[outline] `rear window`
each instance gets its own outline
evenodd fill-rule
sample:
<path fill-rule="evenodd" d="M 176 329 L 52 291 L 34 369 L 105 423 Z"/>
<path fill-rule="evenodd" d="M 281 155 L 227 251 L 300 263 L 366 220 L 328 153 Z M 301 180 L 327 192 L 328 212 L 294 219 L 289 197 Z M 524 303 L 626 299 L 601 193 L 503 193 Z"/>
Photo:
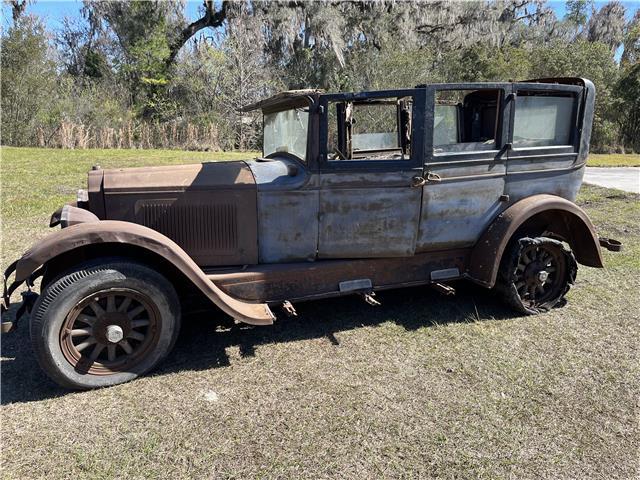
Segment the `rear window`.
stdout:
<path fill-rule="evenodd" d="M 522 95 L 519 91 L 516 101 L 513 136 L 513 147 L 525 147 L 567 145 L 571 144 L 571 135 L 573 120 L 574 96 Z"/>

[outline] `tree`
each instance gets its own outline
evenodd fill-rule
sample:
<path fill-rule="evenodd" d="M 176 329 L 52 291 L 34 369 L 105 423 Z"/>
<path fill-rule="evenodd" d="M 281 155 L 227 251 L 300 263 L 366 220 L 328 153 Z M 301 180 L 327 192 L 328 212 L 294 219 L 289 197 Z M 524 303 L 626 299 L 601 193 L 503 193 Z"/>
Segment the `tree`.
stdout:
<path fill-rule="evenodd" d="M 579 28 L 586 26 L 589 15 L 589 11 L 593 8 L 593 0 L 567 0 L 566 5 L 566 9 L 565 20 Z"/>
<path fill-rule="evenodd" d="M 626 8 L 617 0 L 608 3 L 590 17 L 588 28 L 588 40 L 592 42 L 601 42 L 609 46 L 613 54 L 620 45 L 624 38 L 625 20 Z"/>
<path fill-rule="evenodd" d="M 220 10 L 215 10 L 214 0 L 203 0 L 203 7 L 204 13 L 202 17 L 195 21 L 187 25 L 176 25 L 172 33 L 173 38 L 169 40 L 169 53 L 166 58 L 166 65 L 171 66 L 174 62 L 179 52 L 186 43 L 200 31 L 205 28 L 217 28 L 223 25 L 226 18 L 229 5 L 228 1 L 223 1 Z"/>
<path fill-rule="evenodd" d="M 12 19 L 14 23 L 18 21 L 23 15 L 25 11 L 27 6 L 31 0 L 4 0 L 4 3 L 11 5 L 12 15 Z"/>
<path fill-rule="evenodd" d="M 624 43 L 624 48 L 621 60 L 621 66 L 625 67 L 633 65 L 640 62 L 640 10 L 637 10 L 634 16 L 627 25 Z"/>
<path fill-rule="evenodd" d="M 57 74 L 54 62 L 51 57 L 44 25 L 33 17 L 20 15 L 2 38 L 2 48 L 0 53 L 2 76 L 1 93 L 2 115 L 2 143 L 13 145 L 30 145 L 33 140 L 34 123 L 40 113 L 46 111 L 52 94 L 57 86 Z"/>
<path fill-rule="evenodd" d="M 636 63 L 628 67 L 623 74 L 616 88 L 617 94 L 621 101 L 619 112 L 621 113 L 620 117 L 621 133 L 623 144 L 640 153 L 640 63 Z"/>

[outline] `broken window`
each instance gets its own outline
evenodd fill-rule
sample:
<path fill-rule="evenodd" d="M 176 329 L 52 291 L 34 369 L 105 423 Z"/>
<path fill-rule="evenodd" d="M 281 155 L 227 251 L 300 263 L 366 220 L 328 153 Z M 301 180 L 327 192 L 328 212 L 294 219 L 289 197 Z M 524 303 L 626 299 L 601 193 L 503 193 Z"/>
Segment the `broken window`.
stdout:
<path fill-rule="evenodd" d="M 490 89 L 482 90 L 444 90 L 436 92 L 434 112 L 433 137 L 434 153 L 485 150 L 496 149 L 499 123 L 499 108 L 501 97 L 500 90 Z"/>
<path fill-rule="evenodd" d="M 382 99 L 368 99 L 349 102 L 345 101 L 329 102 L 328 107 L 328 124 L 327 149 L 329 161 L 346 160 L 408 160 L 410 156 L 411 134 L 412 104 L 411 98 L 384 98 Z"/>

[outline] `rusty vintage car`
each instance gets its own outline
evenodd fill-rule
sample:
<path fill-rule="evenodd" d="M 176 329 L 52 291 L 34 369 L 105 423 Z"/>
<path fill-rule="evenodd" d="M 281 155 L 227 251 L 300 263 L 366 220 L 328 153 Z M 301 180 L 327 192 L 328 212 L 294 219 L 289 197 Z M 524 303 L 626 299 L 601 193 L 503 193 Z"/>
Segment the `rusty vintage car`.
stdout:
<path fill-rule="evenodd" d="M 54 213 L 50 225 L 62 228 L 37 243 L 5 272 L 5 311 L 12 293 L 25 281 L 31 288 L 36 277 L 43 276 L 39 296 L 28 290 L 17 317 L 30 310 L 31 341 L 40 366 L 60 385 L 79 389 L 118 384 L 147 372 L 166 356 L 177 338 L 181 319 L 181 300 L 194 290 L 235 320 L 255 325 L 273 324 L 275 305 L 291 313 L 297 301 L 357 293 L 373 304 L 376 290 L 426 284 L 451 292 L 450 281 L 465 279 L 496 290 L 519 313 L 536 314 L 561 304 L 576 275 L 577 263 L 603 268 L 600 245 L 617 246 L 599 238 L 586 213 L 573 203 L 581 184 L 589 148 L 595 93 L 592 82 L 574 77 L 503 83 L 424 84 L 412 89 L 328 94 L 314 90 L 284 92 L 245 108 L 263 111 L 263 156 L 254 160 L 105 170 L 96 166 L 88 175 L 88 189 L 79 191 L 77 200 Z M 15 281 L 7 288 L 7 278 L 15 273 Z M 6 320 L 2 329 L 10 330 L 13 322 Z"/>

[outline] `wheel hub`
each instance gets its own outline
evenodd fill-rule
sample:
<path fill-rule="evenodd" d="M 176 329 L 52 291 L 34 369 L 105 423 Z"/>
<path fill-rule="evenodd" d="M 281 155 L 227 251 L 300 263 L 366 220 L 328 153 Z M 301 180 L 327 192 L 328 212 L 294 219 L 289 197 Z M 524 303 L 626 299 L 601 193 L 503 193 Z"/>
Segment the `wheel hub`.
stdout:
<path fill-rule="evenodd" d="M 121 327 L 117 325 L 108 325 L 106 328 L 105 338 L 111 343 L 117 343 L 121 341 L 124 337 L 124 333 Z"/>
<path fill-rule="evenodd" d="M 545 270 L 546 266 L 538 262 L 533 262 L 527 266 L 524 273 L 524 277 L 527 284 L 531 286 L 540 286 L 544 284 L 547 280 L 550 274 Z"/>
<path fill-rule="evenodd" d="M 530 305 L 542 304 L 552 298 L 559 292 L 562 285 L 563 271 L 558 269 L 562 267 L 562 252 L 550 245 L 530 244 L 521 251 L 515 271 L 514 283 L 520 299 Z"/>
<path fill-rule="evenodd" d="M 542 270 L 538 272 L 538 281 L 542 286 L 547 280 L 549 275 L 547 271 L 543 270 Z"/>

